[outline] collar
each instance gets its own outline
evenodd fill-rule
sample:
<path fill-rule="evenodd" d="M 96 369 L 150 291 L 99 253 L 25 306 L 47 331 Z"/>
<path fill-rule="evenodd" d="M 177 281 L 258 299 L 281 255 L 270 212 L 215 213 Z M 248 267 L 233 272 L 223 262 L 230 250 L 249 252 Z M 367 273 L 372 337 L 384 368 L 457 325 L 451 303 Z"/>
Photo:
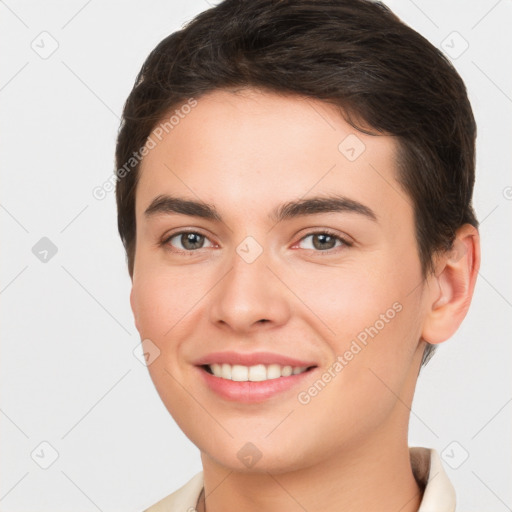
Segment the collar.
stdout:
<path fill-rule="evenodd" d="M 454 489 L 444 469 L 439 455 L 436 450 L 420 447 L 410 447 L 409 449 L 413 474 L 418 484 L 424 488 L 423 499 L 417 512 L 455 512 L 456 499 Z"/>

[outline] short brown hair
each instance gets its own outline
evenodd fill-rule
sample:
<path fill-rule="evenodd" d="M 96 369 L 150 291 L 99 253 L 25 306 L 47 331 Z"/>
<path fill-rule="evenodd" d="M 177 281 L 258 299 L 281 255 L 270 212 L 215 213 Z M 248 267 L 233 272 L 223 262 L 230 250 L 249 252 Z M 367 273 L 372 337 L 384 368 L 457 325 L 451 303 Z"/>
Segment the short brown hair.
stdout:
<path fill-rule="evenodd" d="M 121 177 L 119 171 L 146 142 L 153 129 L 172 109 L 187 101 L 217 89 L 248 86 L 291 95 L 296 94 L 326 101 L 340 108 L 340 112 L 351 125 L 365 133 L 395 135 L 399 141 L 398 180 L 414 207 L 417 245 L 424 276 L 431 272 L 434 252 L 451 249 L 456 229 L 466 223 L 479 226 L 471 204 L 474 180 L 476 126 L 464 83 L 448 59 L 421 35 L 406 25 L 380 2 L 365 0 L 227 0 L 203 12 L 182 28 L 161 41 L 145 61 L 125 104 L 116 146 L 118 229 L 126 251 L 129 273 L 133 275 L 136 236 L 135 197 L 140 165 L 136 165 Z M 433 347 L 428 345 L 422 362 L 427 362 Z"/>

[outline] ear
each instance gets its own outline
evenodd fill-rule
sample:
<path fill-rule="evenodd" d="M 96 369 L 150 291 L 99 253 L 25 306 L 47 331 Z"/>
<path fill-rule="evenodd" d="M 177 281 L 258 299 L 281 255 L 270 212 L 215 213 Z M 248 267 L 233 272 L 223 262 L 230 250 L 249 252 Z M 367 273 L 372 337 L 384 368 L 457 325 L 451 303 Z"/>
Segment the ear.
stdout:
<path fill-rule="evenodd" d="M 478 230 L 472 225 L 466 224 L 457 230 L 455 239 L 451 250 L 437 256 L 435 273 L 427 279 L 429 292 L 428 305 L 429 309 L 425 318 L 422 333 L 422 338 L 432 344 L 438 344 L 450 338 L 456 331 L 466 315 L 470 305 L 480 264 L 480 240 Z"/>
<path fill-rule="evenodd" d="M 134 296 L 134 288 L 132 283 L 132 288 L 130 294 L 130 303 L 135 323 L 136 328 L 140 333 L 138 322 L 138 317 Z"/>

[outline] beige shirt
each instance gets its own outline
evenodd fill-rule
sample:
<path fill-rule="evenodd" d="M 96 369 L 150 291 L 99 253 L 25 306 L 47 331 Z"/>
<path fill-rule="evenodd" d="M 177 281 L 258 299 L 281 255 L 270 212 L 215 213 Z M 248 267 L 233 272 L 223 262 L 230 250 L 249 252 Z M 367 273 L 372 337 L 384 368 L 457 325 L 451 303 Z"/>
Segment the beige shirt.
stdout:
<path fill-rule="evenodd" d="M 454 489 L 442 465 L 440 457 L 436 450 L 418 447 L 409 447 L 413 473 L 420 486 L 424 487 L 424 492 L 421 504 L 417 512 L 454 512 L 456 502 Z M 201 471 L 182 487 L 152 506 L 145 510 L 145 512 L 193 512 L 203 487 L 203 475 Z"/>

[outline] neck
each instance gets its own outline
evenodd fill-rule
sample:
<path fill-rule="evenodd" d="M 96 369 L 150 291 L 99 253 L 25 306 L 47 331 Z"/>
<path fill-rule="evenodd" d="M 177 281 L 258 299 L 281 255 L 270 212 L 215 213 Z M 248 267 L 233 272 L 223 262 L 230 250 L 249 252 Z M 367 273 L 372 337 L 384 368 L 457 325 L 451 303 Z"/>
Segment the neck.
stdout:
<path fill-rule="evenodd" d="M 204 482 L 204 491 L 198 512 L 217 512 L 232 510 L 280 512 L 284 510 L 290 511 L 363 512 L 374 510 L 381 512 L 418 512 L 423 492 L 413 476 L 407 443 L 402 439 L 384 441 L 380 438 L 359 446 L 357 450 L 343 450 L 311 466 L 287 473 L 274 473 L 267 471 L 256 473 L 240 473 L 223 467 L 203 454 Z"/>

